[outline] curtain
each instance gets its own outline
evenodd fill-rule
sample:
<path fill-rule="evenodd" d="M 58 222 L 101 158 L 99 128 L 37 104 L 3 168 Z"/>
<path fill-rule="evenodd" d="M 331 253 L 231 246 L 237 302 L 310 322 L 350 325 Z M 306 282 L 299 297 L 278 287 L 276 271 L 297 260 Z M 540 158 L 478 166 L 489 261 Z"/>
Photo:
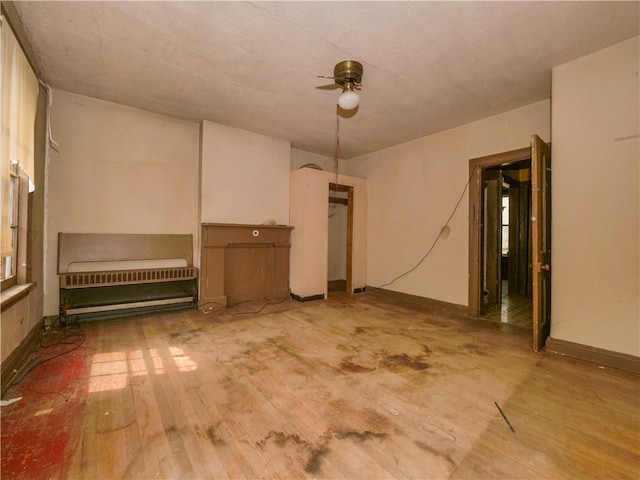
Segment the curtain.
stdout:
<path fill-rule="evenodd" d="M 37 78 L 20 46 L 7 22 L 3 21 L 1 26 L 2 32 L 2 44 L 0 61 L 1 67 L 0 85 L 2 93 L 1 102 L 2 145 L 0 166 L 1 172 L 0 197 L 2 208 L 2 217 L 0 247 L 3 256 L 12 251 L 11 239 L 9 186 L 10 182 L 10 167 L 11 161 L 17 160 L 23 172 L 27 174 L 33 183 L 34 176 L 34 142 L 35 120 L 39 87 Z"/>

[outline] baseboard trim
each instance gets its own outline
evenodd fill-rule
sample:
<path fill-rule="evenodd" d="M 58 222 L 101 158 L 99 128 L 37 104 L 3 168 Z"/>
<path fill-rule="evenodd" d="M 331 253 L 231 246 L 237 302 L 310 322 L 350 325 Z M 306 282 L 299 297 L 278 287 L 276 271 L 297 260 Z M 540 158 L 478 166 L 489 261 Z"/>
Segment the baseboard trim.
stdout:
<path fill-rule="evenodd" d="M 1 385 L 0 389 L 2 397 L 11 384 L 15 376 L 23 365 L 28 355 L 35 347 L 40 337 L 40 333 L 43 327 L 43 320 L 35 324 L 27 335 L 23 340 L 11 353 L 0 366 Z"/>
<path fill-rule="evenodd" d="M 320 294 L 308 296 L 305 297 L 297 295 L 293 293 L 291 293 L 291 298 L 295 300 L 300 302 L 304 302 L 318 300 L 322 300 L 325 298 L 324 294 Z"/>
<path fill-rule="evenodd" d="M 366 291 L 366 285 L 365 287 L 355 288 L 354 290 L 354 294 L 363 293 L 367 292 Z"/>
<path fill-rule="evenodd" d="M 439 300 L 383 289 L 369 286 L 366 293 L 385 298 L 399 302 L 426 309 L 440 311 L 447 314 L 457 316 L 468 316 L 468 307 L 464 305 L 455 304 Z"/>
<path fill-rule="evenodd" d="M 608 350 L 549 337 L 546 341 L 546 352 L 569 357 L 611 368 L 622 370 L 636 375 L 640 375 L 640 357 Z"/>

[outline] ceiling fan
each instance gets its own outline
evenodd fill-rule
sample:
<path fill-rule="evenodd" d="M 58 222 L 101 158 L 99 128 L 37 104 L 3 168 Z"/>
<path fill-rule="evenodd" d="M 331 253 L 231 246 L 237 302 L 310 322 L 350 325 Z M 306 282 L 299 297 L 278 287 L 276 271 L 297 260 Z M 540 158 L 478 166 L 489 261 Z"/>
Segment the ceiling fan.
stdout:
<path fill-rule="evenodd" d="M 334 66 L 334 76 L 325 76 L 319 75 L 318 78 L 327 78 L 335 80 L 335 85 L 325 86 L 316 88 L 342 88 L 343 92 L 338 99 L 338 105 L 345 110 L 351 110 L 357 107 L 359 103 L 359 96 L 356 91 L 361 89 L 362 85 L 361 83 L 363 72 L 363 67 L 360 62 L 353 60 L 343 60 Z"/>

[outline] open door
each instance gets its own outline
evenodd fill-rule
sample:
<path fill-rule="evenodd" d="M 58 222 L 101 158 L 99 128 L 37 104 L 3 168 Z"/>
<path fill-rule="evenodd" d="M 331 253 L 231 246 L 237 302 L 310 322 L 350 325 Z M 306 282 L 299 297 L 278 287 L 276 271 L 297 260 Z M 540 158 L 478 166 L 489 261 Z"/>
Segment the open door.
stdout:
<path fill-rule="evenodd" d="M 546 339 L 550 332 L 551 282 L 551 149 L 536 135 L 532 135 L 531 142 L 532 207 L 531 213 L 532 231 L 532 270 L 533 320 L 533 348 L 536 352 L 543 348 Z"/>
<path fill-rule="evenodd" d="M 502 247 L 501 223 L 502 215 L 502 199 L 503 179 L 501 170 L 486 170 L 485 175 L 484 230 L 484 290 L 483 306 L 499 305 L 502 297 L 501 253 Z"/>

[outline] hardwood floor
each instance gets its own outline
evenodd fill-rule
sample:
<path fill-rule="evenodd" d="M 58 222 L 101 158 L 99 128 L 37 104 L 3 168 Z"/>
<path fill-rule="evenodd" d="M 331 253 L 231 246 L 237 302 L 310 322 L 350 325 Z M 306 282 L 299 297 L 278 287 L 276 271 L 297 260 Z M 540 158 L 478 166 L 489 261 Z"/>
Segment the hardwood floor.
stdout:
<path fill-rule="evenodd" d="M 530 331 L 449 315 L 392 301 L 379 292 L 351 296 L 339 295 L 323 301 L 269 305 L 260 313 L 219 316 L 190 311 L 90 323 L 81 326 L 82 344 L 73 339 L 52 348 L 75 350 L 38 366 L 19 384 L 12 387 L 4 399 L 22 396 L 22 400 L 2 409 L 2 478 L 474 478 L 638 478 L 640 474 L 640 379 L 628 374 L 530 351 Z M 495 404 L 499 405 L 515 431 L 511 431 Z M 251 311 L 252 305 L 239 305 L 232 311 Z"/>

